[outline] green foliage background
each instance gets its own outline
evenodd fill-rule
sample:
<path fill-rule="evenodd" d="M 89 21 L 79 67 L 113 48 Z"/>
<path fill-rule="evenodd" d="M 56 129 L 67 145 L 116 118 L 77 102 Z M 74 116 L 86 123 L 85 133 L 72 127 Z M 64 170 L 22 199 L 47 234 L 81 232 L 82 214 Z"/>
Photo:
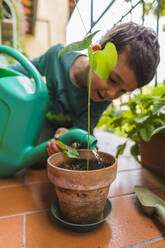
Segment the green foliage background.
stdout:
<path fill-rule="evenodd" d="M 144 13 L 145 15 L 152 14 L 156 17 L 158 14 L 159 12 L 160 17 L 163 16 L 165 16 L 165 0 L 149 0 L 147 1 L 141 1 L 142 4 L 144 2 Z M 124 0 L 127 2 L 132 2 L 132 0 Z M 165 32 L 165 25 L 164 23 L 163 29 Z"/>
<path fill-rule="evenodd" d="M 159 132 L 165 132 L 165 84 L 163 83 L 155 87 L 153 85 L 149 92 L 145 93 L 140 93 L 132 97 L 125 103 L 121 104 L 120 109 L 116 109 L 114 106 L 110 106 L 105 112 L 98 123 L 97 127 L 102 127 L 106 130 L 125 137 L 132 140 L 134 144 L 131 148 L 131 154 L 137 159 L 139 152 L 139 146 L 140 136 L 146 143 L 150 140 L 152 136 Z M 117 148 L 117 152 L 116 156 L 122 154 L 126 146 L 126 142 Z"/>

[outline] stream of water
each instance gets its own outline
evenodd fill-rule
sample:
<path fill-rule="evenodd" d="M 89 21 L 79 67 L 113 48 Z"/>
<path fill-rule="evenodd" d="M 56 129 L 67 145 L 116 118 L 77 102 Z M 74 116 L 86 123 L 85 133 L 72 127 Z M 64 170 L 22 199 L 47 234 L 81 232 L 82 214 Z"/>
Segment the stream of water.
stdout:
<path fill-rule="evenodd" d="M 92 151 L 92 152 L 97 160 L 98 161 L 102 162 L 103 160 L 100 156 L 98 152 L 97 148 L 94 148 Z"/>

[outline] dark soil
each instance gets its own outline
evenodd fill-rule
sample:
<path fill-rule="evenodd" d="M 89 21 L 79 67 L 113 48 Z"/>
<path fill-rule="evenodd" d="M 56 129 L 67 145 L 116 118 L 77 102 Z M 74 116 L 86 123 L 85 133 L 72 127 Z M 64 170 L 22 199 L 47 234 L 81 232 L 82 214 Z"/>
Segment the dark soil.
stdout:
<path fill-rule="evenodd" d="M 81 171 L 87 170 L 87 161 L 86 159 L 80 159 L 82 160 L 76 159 L 73 160 L 69 162 L 70 163 L 64 164 L 64 163 L 59 166 L 61 168 L 72 170 L 83 170 Z M 101 161 L 96 160 L 92 159 L 90 160 L 89 161 L 89 168 L 88 170 L 96 170 L 108 167 L 112 165 L 112 164 Z"/>

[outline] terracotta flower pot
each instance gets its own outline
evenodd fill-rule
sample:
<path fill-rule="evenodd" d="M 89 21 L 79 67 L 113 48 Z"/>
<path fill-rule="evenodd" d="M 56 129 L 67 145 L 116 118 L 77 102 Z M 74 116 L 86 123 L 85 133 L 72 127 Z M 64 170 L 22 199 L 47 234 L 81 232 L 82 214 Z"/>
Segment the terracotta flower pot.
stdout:
<path fill-rule="evenodd" d="M 57 167 L 63 163 L 63 158 L 62 153 L 58 153 L 54 154 L 48 158 L 48 177 L 53 184 L 54 184 L 60 207 L 64 219 L 72 223 L 82 224 L 86 224 L 93 223 L 99 220 L 101 217 L 106 201 L 111 183 L 113 182 L 116 177 L 117 169 L 117 161 L 115 157 L 107 153 L 99 152 L 100 155 L 106 163 L 109 162 L 113 165 L 102 169 L 86 171 L 70 170 Z M 79 150 L 80 159 L 87 159 L 87 150 Z M 93 154 L 90 150 L 90 158 L 94 158 Z M 70 161 L 73 159 L 66 157 L 66 161 Z"/>
<path fill-rule="evenodd" d="M 149 142 L 145 142 L 142 140 L 140 140 L 140 148 L 141 162 L 143 166 L 147 168 L 152 170 L 157 173 L 165 176 L 165 133 L 158 133 L 154 135 Z"/>

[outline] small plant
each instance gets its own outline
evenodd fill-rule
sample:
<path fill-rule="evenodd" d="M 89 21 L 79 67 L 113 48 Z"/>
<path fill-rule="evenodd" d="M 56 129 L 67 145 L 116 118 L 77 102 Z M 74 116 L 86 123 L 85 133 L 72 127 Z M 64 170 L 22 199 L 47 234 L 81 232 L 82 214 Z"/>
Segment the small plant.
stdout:
<path fill-rule="evenodd" d="M 91 70 L 90 71 L 88 87 L 88 148 L 87 167 L 87 171 L 89 167 L 89 145 L 90 125 L 90 96 L 91 90 L 92 76 L 92 72 L 95 72 L 101 79 L 106 81 L 108 78 L 111 71 L 113 70 L 117 63 L 117 58 L 118 56 L 116 48 L 114 44 L 110 42 L 108 42 L 103 50 L 100 50 L 101 48 L 99 44 L 96 44 L 96 45 L 92 47 L 92 41 L 93 37 L 100 31 L 96 31 L 93 33 L 88 35 L 82 18 L 79 9 L 78 9 L 76 1 L 74 1 L 80 17 L 82 23 L 84 27 L 86 33 L 86 37 L 82 40 L 80 41 L 74 42 L 66 46 L 59 52 L 58 57 L 67 52 L 76 51 L 80 51 L 86 49 L 88 50 L 89 64 Z"/>
<path fill-rule="evenodd" d="M 68 166 L 66 162 L 65 156 L 63 155 L 66 155 L 71 158 L 79 158 L 79 154 L 75 148 L 69 147 L 60 141 L 56 140 L 56 141 L 59 145 L 62 150 L 64 163 L 66 170 L 68 167 Z"/>
<path fill-rule="evenodd" d="M 90 72 L 88 88 L 88 152 L 89 150 L 89 145 L 90 125 L 90 96 L 92 77 L 92 72 L 95 72 L 101 79 L 106 81 L 108 78 L 110 73 L 116 65 L 117 61 L 117 53 L 116 48 L 114 44 L 110 42 L 108 42 L 103 50 L 96 50 L 99 49 L 99 46 L 92 48 L 91 43 L 92 45 L 92 39 L 94 36 L 98 31 L 94 32 L 94 33 L 87 36 L 81 41 L 75 42 L 65 47 L 59 52 L 58 57 L 67 52 L 85 50 L 83 49 L 88 49 L 89 63 L 90 68 Z M 87 164 L 87 171 L 89 167 L 89 157 L 88 155 Z"/>
<path fill-rule="evenodd" d="M 165 84 L 158 84 L 158 86 L 151 89 L 151 92 L 145 94 L 141 93 L 137 95 L 135 95 L 126 103 L 121 104 L 121 110 L 116 110 L 113 108 L 109 109 L 100 120 L 99 125 L 100 126 L 106 125 L 107 129 L 112 129 L 117 130 L 118 134 L 120 131 L 124 137 L 131 139 L 134 143 L 131 148 L 130 152 L 138 162 L 140 162 L 138 158 L 139 153 L 139 147 L 140 139 L 146 142 L 150 140 L 152 136 L 159 132 L 165 132 Z M 127 141 L 117 147 L 117 157 L 123 153 L 127 145 Z"/>

